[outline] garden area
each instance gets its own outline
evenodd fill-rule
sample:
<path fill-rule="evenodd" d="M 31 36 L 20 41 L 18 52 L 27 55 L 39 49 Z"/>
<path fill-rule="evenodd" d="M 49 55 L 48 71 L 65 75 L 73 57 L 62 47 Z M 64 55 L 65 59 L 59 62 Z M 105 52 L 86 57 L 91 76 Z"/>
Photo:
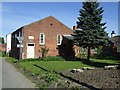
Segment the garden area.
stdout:
<path fill-rule="evenodd" d="M 93 89 L 98 88 L 103 88 L 111 86 L 111 88 L 118 88 L 118 86 L 120 82 L 118 81 L 119 79 L 118 74 L 120 73 L 118 69 L 107 69 L 103 68 L 106 66 L 113 65 L 120 65 L 120 61 L 116 60 L 109 60 L 95 59 L 91 58 L 90 61 L 86 61 L 85 59 L 81 59 L 74 61 L 66 61 L 66 60 L 62 58 L 57 56 L 53 57 L 54 56 L 47 56 L 49 57 L 45 57 L 37 59 L 27 59 L 19 60 L 12 58 L 8 57 L 4 58 L 10 63 L 11 63 L 17 67 L 21 72 L 35 83 L 36 83 L 36 86 L 40 88 L 89 88 Z M 83 71 L 81 72 L 70 72 L 74 69 L 79 69 Z M 86 68 L 84 67 L 95 68 L 92 70 L 84 70 L 81 68 Z"/>

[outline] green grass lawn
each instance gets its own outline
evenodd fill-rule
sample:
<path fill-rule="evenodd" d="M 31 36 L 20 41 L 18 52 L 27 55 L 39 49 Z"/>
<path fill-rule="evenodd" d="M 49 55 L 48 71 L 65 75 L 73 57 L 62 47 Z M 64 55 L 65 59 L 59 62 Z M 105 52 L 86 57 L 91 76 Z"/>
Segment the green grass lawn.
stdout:
<path fill-rule="evenodd" d="M 25 70 L 32 72 L 30 73 L 39 74 L 40 72 L 44 72 L 45 71 L 33 65 L 35 63 L 32 61 L 30 62 L 21 62 L 19 63 L 24 69 L 25 67 Z"/>
<path fill-rule="evenodd" d="M 55 71 L 68 70 L 80 68 L 85 67 L 91 67 L 88 65 L 83 64 L 79 61 L 32 61 L 30 62 L 20 62 L 20 64 L 24 69 L 25 67 L 25 70 L 32 72 L 30 73 L 39 74 L 41 72 L 46 72 L 44 70 L 38 67 L 37 67 L 33 65 L 37 65 L 49 71 L 53 71 L 54 70 Z"/>
<path fill-rule="evenodd" d="M 86 64 L 81 61 L 38 61 L 34 62 L 35 64 L 45 69 L 50 71 L 55 70 L 55 71 L 58 70 L 56 71 L 61 70 L 68 70 L 75 69 L 79 69 L 83 67 L 96 67 L 94 64 L 98 65 L 98 67 L 104 67 L 102 66 L 109 64 L 107 65 L 111 64 L 109 65 L 114 64 L 120 64 L 120 62 L 111 60 L 106 60 L 94 59 L 89 60 L 92 62 Z"/>
<path fill-rule="evenodd" d="M 68 70 L 75 69 L 79 69 L 83 67 L 95 67 L 96 69 L 96 66 L 101 67 L 105 67 L 103 66 L 107 65 L 111 64 L 109 65 L 114 64 L 120 64 L 120 60 L 118 63 L 118 61 L 108 60 L 94 59 L 89 60 L 92 62 L 88 63 L 87 64 L 82 62 L 83 61 L 38 61 L 24 62 L 19 63 L 28 70 L 29 70 L 34 73 L 37 73 L 45 71 L 39 68 L 40 67 L 43 67 L 41 68 L 45 69 L 49 71 L 54 71 L 52 70 L 57 71 Z M 37 67 L 33 65 L 38 65 L 39 66 L 39 67 Z"/>
<path fill-rule="evenodd" d="M 30 62 L 20 62 L 20 65 L 27 70 L 33 73 L 38 74 L 40 72 L 44 72 L 44 70 L 43 70 L 38 67 L 37 67 L 33 65 L 37 65 L 47 70 L 51 71 L 56 70 L 54 71 L 63 70 L 68 70 L 76 68 L 77 69 L 78 68 L 85 67 L 89 67 L 89 65 L 85 65 L 78 61 L 73 62 L 75 61 L 32 61 Z"/>
<path fill-rule="evenodd" d="M 90 61 L 97 62 L 105 63 L 114 64 L 120 64 L 120 59 L 119 61 L 117 60 L 109 60 L 99 59 L 95 59 L 93 58 L 89 60 L 92 60 Z"/>
<path fill-rule="evenodd" d="M 43 69 L 49 70 L 48 71 L 53 71 L 54 70 L 54 71 L 63 71 L 63 70 L 79 69 L 83 67 L 95 67 L 95 68 L 98 67 L 99 68 L 99 67 L 104 67 L 105 65 L 112 65 L 112 64 L 115 65 L 115 64 L 119 64 L 120 65 L 120 61 L 118 61 L 117 60 L 115 61 L 115 60 L 101 60 L 101 59 L 94 59 L 92 58 L 92 59 L 91 58 L 89 62 L 85 60 L 81 60 L 81 61 L 25 61 L 25 62 L 19 62 L 19 64 L 24 68 L 25 68 L 25 70 L 30 71 L 31 73 L 37 74 L 41 72 L 44 72 L 44 70 Z M 13 58 L 7 58 L 7 61 L 13 63 L 14 61 L 18 61 L 16 59 L 13 59 Z M 36 67 L 35 65 L 39 66 L 39 67 Z M 39 67 L 41 67 L 40 69 Z M 42 70 L 41 68 L 43 68 Z"/>
<path fill-rule="evenodd" d="M 55 70 L 56 71 L 60 70 L 64 70 L 77 69 L 83 67 L 91 67 L 88 65 L 82 64 L 82 62 L 78 61 L 38 61 L 34 62 L 35 64 L 47 70 L 51 71 Z"/>

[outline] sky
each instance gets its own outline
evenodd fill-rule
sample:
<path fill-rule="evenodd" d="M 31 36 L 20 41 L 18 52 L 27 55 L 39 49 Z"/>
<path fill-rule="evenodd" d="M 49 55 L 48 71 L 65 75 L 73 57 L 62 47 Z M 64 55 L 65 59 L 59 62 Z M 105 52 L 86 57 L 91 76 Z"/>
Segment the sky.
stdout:
<path fill-rule="evenodd" d="M 72 27 L 76 25 L 77 19 L 79 16 L 79 10 L 82 9 L 82 2 L 2 2 L 2 10 L 1 8 L 0 13 L 2 13 L 2 36 L 5 38 L 7 34 L 8 34 L 23 26 L 34 22 L 52 15 L 54 17 L 63 23 L 67 26 L 72 29 Z M 102 22 L 106 22 L 108 24 L 104 25 L 108 27 L 104 30 L 108 32 L 108 33 L 112 33 L 110 32 L 115 31 L 116 35 L 118 35 L 118 2 L 100 2 L 100 7 L 103 7 L 104 10 L 103 14 L 103 18 Z M 110 34 L 109 35 L 110 37 Z"/>

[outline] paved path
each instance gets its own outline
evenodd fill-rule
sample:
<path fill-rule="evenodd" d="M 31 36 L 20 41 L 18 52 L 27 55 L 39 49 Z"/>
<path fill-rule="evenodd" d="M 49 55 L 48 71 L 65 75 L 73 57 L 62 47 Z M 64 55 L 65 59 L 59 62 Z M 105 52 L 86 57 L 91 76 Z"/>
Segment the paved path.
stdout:
<path fill-rule="evenodd" d="M 2 88 L 35 88 L 35 84 L 33 83 L 22 74 L 19 72 L 17 70 L 14 66 L 7 62 L 3 59 L 2 60 Z"/>

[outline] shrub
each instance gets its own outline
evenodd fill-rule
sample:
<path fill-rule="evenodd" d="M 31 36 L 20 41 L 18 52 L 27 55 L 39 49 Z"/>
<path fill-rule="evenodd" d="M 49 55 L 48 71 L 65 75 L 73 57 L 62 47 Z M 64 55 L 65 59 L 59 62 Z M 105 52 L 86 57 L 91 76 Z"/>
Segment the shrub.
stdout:
<path fill-rule="evenodd" d="M 32 61 L 65 61 L 65 59 L 59 56 L 48 56 L 46 57 L 37 58 L 29 59 L 24 59 L 19 61 L 22 62 L 26 62 L 29 61 L 27 62 Z"/>
<path fill-rule="evenodd" d="M 112 56 L 108 55 L 108 56 L 99 55 L 95 55 L 91 58 L 102 59 L 110 60 L 108 59 L 115 60 L 120 60 L 119 56 Z"/>
<path fill-rule="evenodd" d="M 120 58 L 116 56 L 106 56 L 105 59 L 107 59 L 118 60 Z"/>
<path fill-rule="evenodd" d="M 18 62 L 27 62 L 32 61 L 36 61 L 38 59 L 32 58 L 34 59 L 30 58 L 32 59 L 23 59 Z"/>
<path fill-rule="evenodd" d="M 67 82 L 60 82 L 56 85 L 58 86 L 65 87 L 67 84 Z"/>
<path fill-rule="evenodd" d="M 42 57 L 46 57 L 47 54 L 49 50 L 49 48 L 43 47 L 45 48 L 41 48 L 41 50 L 37 50 L 42 53 Z"/>
<path fill-rule="evenodd" d="M 50 73 L 46 73 L 42 75 L 42 79 L 44 79 L 47 83 L 51 84 L 53 82 L 58 82 L 59 77 L 60 78 L 57 74 Z"/>
<path fill-rule="evenodd" d="M 104 56 L 99 54 L 95 54 L 96 55 L 90 57 L 94 58 L 99 59 L 104 59 Z"/>
<path fill-rule="evenodd" d="M 48 88 L 49 85 L 44 83 L 39 83 L 36 86 L 40 88 L 39 90 L 41 89 L 41 90 L 44 90 L 45 88 Z M 44 89 L 43 89 L 44 88 Z"/>
<path fill-rule="evenodd" d="M 43 61 L 65 61 L 65 59 L 59 56 L 48 56 L 41 59 Z"/>
<path fill-rule="evenodd" d="M 7 56 L 6 53 L 6 51 L 1 51 L 0 49 L 0 56 L 3 57 Z"/>

